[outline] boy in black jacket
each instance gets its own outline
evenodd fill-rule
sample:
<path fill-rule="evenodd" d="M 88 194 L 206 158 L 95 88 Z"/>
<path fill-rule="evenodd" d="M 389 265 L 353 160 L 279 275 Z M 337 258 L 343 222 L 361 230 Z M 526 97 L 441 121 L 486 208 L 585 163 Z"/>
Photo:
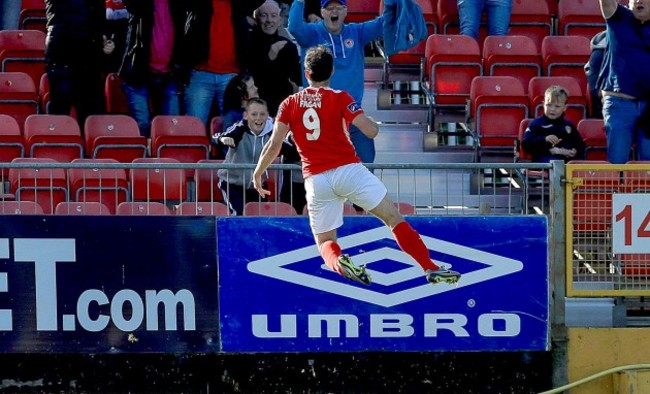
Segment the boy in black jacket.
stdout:
<path fill-rule="evenodd" d="M 568 93 L 562 86 L 551 86 L 545 91 L 544 108 L 544 114 L 534 119 L 529 125 L 524 134 L 522 144 L 525 151 L 531 154 L 533 162 L 549 162 L 553 160 L 562 160 L 566 161 L 584 159 L 585 144 L 575 125 L 565 119 L 564 115 L 567 107 Z"/>

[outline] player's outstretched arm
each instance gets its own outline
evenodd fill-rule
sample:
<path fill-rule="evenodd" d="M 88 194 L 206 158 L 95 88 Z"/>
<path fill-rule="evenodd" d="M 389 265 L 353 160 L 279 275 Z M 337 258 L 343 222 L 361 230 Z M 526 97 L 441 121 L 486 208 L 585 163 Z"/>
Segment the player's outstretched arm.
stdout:
<path fill-rule="evenodd" d="M 263 188 L 262 183 L 262 176 L 267 169 L 280 152 L 284 140 L 289 130 L 288 125 L 278 121 L 276 121 L 273 132 L 270 139 L 264 146 L 253 174 L 253 185 L 257 192 L 263 197 L 270 195 L 270 191 Z"/>
<path fill-rule="evenodd" d="M 374 120 L 362 113 L 353 119 L 352 124 L 361 130 L 363 134 L 370 138 L 375 138 L 379 131 L 378 125 Z"/>

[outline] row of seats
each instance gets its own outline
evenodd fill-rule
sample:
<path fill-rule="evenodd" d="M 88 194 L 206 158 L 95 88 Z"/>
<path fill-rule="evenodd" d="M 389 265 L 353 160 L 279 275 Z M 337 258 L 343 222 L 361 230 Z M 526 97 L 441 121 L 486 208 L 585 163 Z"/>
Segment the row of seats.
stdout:
<path fill-rule="evenodd" d="M 22 129 L 16 118 L 9 115 L 0 114 L 0 162 L 9 162 L 13 159 L 21 157 L 38 157 L 49 158 L 62 162 L 68 162 L 80 158 L 108 158 L 127 163 L 141 157 L 167 157 L 174 158 L 184 163 L 192 163 L 211 157 L 211 144 L 203 124 L 198 118 L 191 116 L 156 116 L 152 121 L 150 151 L 147 139 L 140 135 L 139 129 L 134 119 L 126 115 L 92 115 L 87 118 L 82 134 L 77 122 L 73 117 L 66 115 L 33 114 L 27 116 Z M 215 129 L 220 127 L 220 119 L 213 119 L 212 124 Z"/>
<path fill-rule="evenodd" d="M 478 76 L 471 79 L 469 98 L 466 113 L 466 122 L 474 137 L 478 139 L 480 150 L 502 151 L 511 152 L 514 142 L 518 137 L 522 120 L 539 116 L 543 113 L 544 92 L 549 86 L 558 84 L 566 87 L 570 95 L 566 117 L 576 125 L 586 118 L 586 99 L 580 93 L 580 89 L 576 82 L 570 77 L 536 77 L 530 80 L 528 94 L 525 93 L 522 83 L 516 78 L 509 76 Z"/>

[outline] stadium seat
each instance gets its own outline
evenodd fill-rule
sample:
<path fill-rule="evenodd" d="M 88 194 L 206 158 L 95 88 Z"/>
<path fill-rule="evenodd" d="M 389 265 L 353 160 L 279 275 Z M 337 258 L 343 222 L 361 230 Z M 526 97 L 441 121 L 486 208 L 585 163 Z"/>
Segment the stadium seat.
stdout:
<path fill-rule="evenodd" d="M 249 202 L 244 205 L 243 216 L 296 216 L 297 214 L 296 210 L 291 204 L 277 201 L 275 202 Z"/>
<path fill-rule="evenodd" d="M 201 202 L 187 201 L 179 204 L 175 211 L 175 215 L 192 216 L 229 216 L 229 209 L 224 203 L 216 202 Z"/>
<path fill-rule="evenodd" d="M 35 114 L 28 117 L 25 122 L 24 133 L 27 151 L 30 157 L 35 157 L 50 158 L 60 162 L 70 162 L 75 159 L 83 157 L 83 146 L 81 134 L 78 123 L 73 117 L 66 115 Z"/>
<path fill-rule="evenodd" d="M 47 73 L 43 73 L 40 79 L 38 86 L 39 108 L 39 113 L 49 113 L 50 95 L 50 87 L 48 78 Z"/>
<path fill-rule="evenodd" d="M 151 156 L 161 158 L 173 158 L 182 163 L 195 163 L 201 160 L 209 159 L 210 147 L 210 143 L 206 133 L 205 127 L 198 117 L 190 116 L 177 116 L 159 115 L 153 118 L 151 126 Z M 192 177 L 194 172 L 193 170 L 186 170 L 187 177 Z"/>
<path fill-rule="evenodd" d="M 110 213 L 115 213 L 118 205 L 122 202 L 128 201 L 129 197 L 129 185 L 125 169 L 92 167 L 78 168 L 69 169 L 70 199 L 76 202 L 100 202 L 108 208 Z M 118 161 L 111 159 L 77 159 L 72 161 L 73 164 L 117 164 Z"/>
<path fill-rule="evenodd" d="M 57 215 L 110 215 L 112 214 L 108 207 L 102 203 L 96 202 L 61 202 L 56 206 L 54 214 Z"/>
<path fill-rule="evenodd" d="M 14 118 L 5 114 L 0 114 L 0 163 L 8 163 L 17 158 L 25 157 L 25 141 L 18 124 Z M 3 167 L 1 173 L 3 181 L 8 174 L 8 168 Z"/>
<path fill-rule="evenodd" d="M 0 113 L 7 114 L 15 118 L 22 132 L 24 126 L 25 120 L 29 115 L 38 113 L 38 94 L 32 78 L 28 74 L 20 72 L 6 72 L 0 74 Z"/>
<path fill-rule="evenodd" d="M 218 186 L 219 179 L 217 169 L 202 169 L 200 168 L 195 171 L 194 178 L 194 182 L 196 189 L 196 200 L 202 202 L 220 202 L 224 201 L 223 195 L 221 190 Z M 223 160 L 201 160 L 196 164 L 216 164 L 223 163 Z"/>
<path fill-rule="evenodd" d="M 19 16 L 19 27 L 23 30 L 38 30 L 42 32 L 46 32 L 46 25 L 45 2 L 44 0 L 22 0 L 21 9 Z"/>
<path fill-rule="evenodd" d="M 134 201 L 160 201 L 166 204 L 172 202 L 180 202 L 186 200 L 187 194 L 187 188 L 184 169 L 178 168 L 162 168 L 158 167 L 148 168 L 143 168 L 135 167 L 130 169 L 129 175 L 131 188 L 131 196 Z M 181 163 L 178 160 L 170 158 L 139 158 L 132 161 L 135 166 L 142 164 L 153 165 L 177 165 Z"/>
<path fill-rule="evenodd" d="M 523 149 L 523 137 L 528 126 L 533 119 L 531 118 L 526 118 L 521 120 L 518 133 L 518 137 L 516 141 L 515 152 L 516 156 L 516 161 L 523 163 L 528 163 L 532 162 L 532 155 Z M 530 178 L 540 179 L 543 178 L 548 178 L 548 172 L 543 170 L 537 170 L 523 169 L 522 172 L 527 181 Z"/>
<path fill-rule="evenodd" d="M 45 71 L 45 33 L 37 30 L 0 30 L 0 72 L 23 72 L 29 75 L 36 86 L 38 86 L 41 77 Z"/>
<path fill-rule="evenodd" d="M 573 184 L 573 228 L 576 232 L 599 233 L 611 231 L 612 211 L 612 195 L 620 190 L 620 175 L 618 171 L 612 170 L 593 170 L 594 165 L 610 164 L 606 161 L 601 161 L 595 160 L 587 161 L 575 160 L 568 163 L 577 166 L 584 165 L 585 169 L 577 169 L 572 171 L 573 179 L 578 178 L 582 181 Z"/>
<path fill-rule="evenodd" d="M 518 79 L 524 87 L 525 92 L 527 92 L 530 79 L 542 75 L 541 64 L 541 58 L 538 50 L 535 44 L 531 38 L 524 36 L 509 35 L 507 36 L 489 36 L 485 39 L 483 47 L 483 65 L 484 75 L 489 76 L 512 76 Z"/>
<path fill-rule="evenodd" d="M 557 34 L 567 36 L 582 36 L 591 39 L 594 35 L 600 31 L 605 30 L 605 20 L 602 15 L 599 3 L 598 1 L 584 0 L 561 0 L 558 5 L 558 29 Z"/>
<path fill-rule="evenodd" d="M 42 209 L 41 205 L 33 201 L 10 201 L 2 200 L 0 203 L 0 215 L 40 215 L 44 214 L 43 207 Z"/>
<path fill-rule="evenodd" d="M 516 78 L 507 76 L 483 76 L 474 78 L 472 82 L 470 96 L 470 111 L 468 115 L 468 123 L 471 121 L 473 131 L 478 139 L 478 159 L 486 154 L 497 153 L 509 153 L 508 156 L 512 156 L 521 120 L 528 117 L 528 99 L 520 82 Z"/>
<path fill-rule="evenodd" d="M 347 7 L 347 12 L 346 23 L 358 23 L 368 21 L 373 19 L 379 16 L 379 0 L 366 0 L 362 1 L 352 1 L 348 2 Z"/>
<path fill-rule="evenodd" d="M 85 144 L 87 157 L 92 158 L 111 158 L 123 163 L 129 163 L 138 158 L 146 157 L 147 151 L 147 141 L 146 137 L 140 135 L 139 129 L 135 120 L 130 116 L 118 114 L 108 114 L 104 115 L 91 115 L 87 117 L 84 127 Z"/>
<path fill-rule="evenodd" d="M 210 122 L 210 132 L 209 136 L 211 142 L 213 136 L 222 132 L 223 126 L 223 118 L 220 116 L 214 116 Z M 223 158 L 221 153 L 217 151 L 216 145 L 210 144 L 211 150 L 210 152 L 211 158 L 219 159 Z"/>
<path fill-rule="evenodd" d="M 607 160 L 607 139 L 603 119 L 584 119 L 577 123 L 577 127 L 586 145 L 585 152 L 585 158 L 588 160 Z"/>
<path fill-rule="evenodd" d="M 583 36 L 548 36 L 543 39 L 541 52 L 543 68 L 546 76 L 573 76 L 578 82 L 583 92 L 587 92 L 587 81 L 583 66 L 588 62 L 591 52 L 589 39 Z"/>
<path fill-rule="evenodd" d="M 60 168 L 28 167 L 22 168 L 11 168 L 9 172 L 10 192 L 14 194 L 17 201 L 35 201 L 41 205 L 45 214 L 52 214 L 57 204 L 64 201 L 68 201 L 68 197 L 67 180 L 65 170 Z M 11 161 L 15 164 L 21 164 L 40 165 L 57 163 L 55 160 L 47 158 L 17 158 Z"/>
<path fill-rule="evenodd" d="M 542 1 L 522 0 L 513 0 L 512 5 L 510 22 L 509 35 L 523 35 L 532 39 L 535 44 L 539 52 L 541 45 L 543 38 L 553 33 L 551 14 L 547 3 Z"/>
<path fill-rule="evenodd" d="M 104 89 L 107 113 L 112 114 L 123 114 L 128 115 L 130 112 L 128 107 L 126 95 L 121 86 L 121 79 L 117 73 L 109 73 L 106 77 Z"/>
<path fill-rule="evenodd" d="M 426 62 L 426 74 L 428 78 L 428 89 L 432 98 L 432 104 L 436 106 L 459 106 L 464 107 L 469 96 L 472 78 L 483 74 L 481 53 L 477 42 L 471 37 L 459 35 L 449 35 L 433 34 L 427 39 L 425 52 Z"/>
<path fill-rule="evenodd" d="M 540 77 L 535 77 L 530 80 L 528 90 L 528 96 L 530 104 L 529 112 L 532 117 L 537 117 L 542 115 L 544 111 L 543 103 L 546 89 L 554 85 L 558 85 L 564 87 L 567 91 L 569 95 L 565 117 L 577 126 L 578 122 L 586 117 L 587 113 L 587 103 L 585 95 L 578 82 L 575 78 L 566 76 L 555 76 L 551 77 L 544 76 Z"/>
<path fill-rule="evenodd" d="M 116 215 L 125 215 L 148 216 L 166 216 L 173 215 L 172 211 L 164 204 L 159 202 L 124 202 L 119 204 L 117 208 Z"/>

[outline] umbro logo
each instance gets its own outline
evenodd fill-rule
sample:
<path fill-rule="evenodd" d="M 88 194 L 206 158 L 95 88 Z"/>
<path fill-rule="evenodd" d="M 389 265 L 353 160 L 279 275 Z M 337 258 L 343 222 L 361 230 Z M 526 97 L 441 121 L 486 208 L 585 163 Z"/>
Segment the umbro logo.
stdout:
<path fill-rule="evenodd" d="M 431 285 L 425 281 L 422 269 L 405 253 L 395 247 L 381 247 L 355 255 L 351 251 L 383 239 L 394 240 L 390 231 L 385 225 L 377 228 L 339 238 L 338 241 L 344 251 L 349 252 L 356 265 L 366 264 L 374 282 L 371 286 L 362 288 L 350 282 L 342 283 L 335 273 L 327 277 L 320 277 L 292 269 L 292 265 L 311 259 L 320 258 L 316 246 L 310 246 L 250 262 L 247 267 L 250 272 L 302 286 L 386 307 L 390 307 L 447 292 L 518 272 L 523 269 L 523 262 L 461 245 L 422 235 L 420 236 L 429 250 L 440 252 L 476 263 L 485 267 L 469 272 L 461 272 L 462 276 L 458 287 L 445 284 Z M 384 273 L 373 269 L 373 263 L 383 260 L 390 260 L 398 264 L 403 264 L 405 268 L 389 273 Z M 393 286 L 410 280 L 413 284 L 411 287 Z M 378 291 L 398 287 L 400 289 L 388 293 Z M 420 277 L 421 283 L 412 280 Z M 323 269 L 330 270 L 323 265 Z"/>

